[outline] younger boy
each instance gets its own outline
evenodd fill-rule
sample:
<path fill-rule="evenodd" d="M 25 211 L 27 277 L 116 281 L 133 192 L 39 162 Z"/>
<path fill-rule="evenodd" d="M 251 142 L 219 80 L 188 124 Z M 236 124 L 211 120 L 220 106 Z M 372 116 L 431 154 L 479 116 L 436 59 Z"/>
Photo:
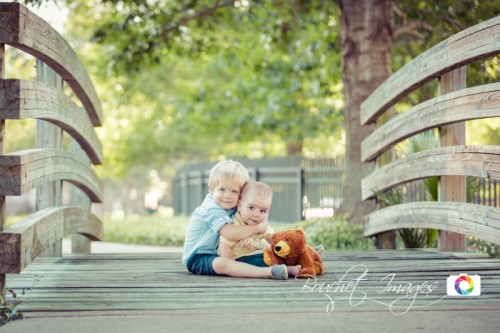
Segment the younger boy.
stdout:
<path fill-rule="evenodd" d="M 217 255 L 217 248 L 220 234 L 229 240 L 236 241 L 249 237 L 252 235 L 265 232 L 268 226 L 267 222 L 254 225 L 235 226 L 231 224 L 233 215 L 238 202 L 241 189 L 250 178 L 247 170 L 240 163 L 232 161 L 221 161 L 212 168 L 209 177 L 209 193 L 199 207 L 195 210 L 187 227 L 182 261 L 190 272 L 200 275 L 227 275 L 235 277 L 243 277 L 287 279 L 289 275 L 296 275 L 300 269 L 300 266 L 275 265 L 271 267 L 259 267 L 253 266 L 243 261 L 237 261 Z M 242 258 L 253 258 L 250 256 Z"/>
<path fill-rule="evenodd" d="M 246 183 L 242 189 L 239 202 L 237 207 L 237 211 L 233 218 L 234 225 L 256 225 L 267 221 L 272 201 L 272 190 L 267 184 L 256 181 L 251 181 Z M 218 253 L 221 256 L 234 259 L 257 254 L 262 254 L 264 249 L 270 248 L 270 243 L 273 230 L 269 226 L 265 233 L 261 234 L 255 234 L 245 239 L 238 241 L 232 241 L 222 236 L 220 238 Z"/>

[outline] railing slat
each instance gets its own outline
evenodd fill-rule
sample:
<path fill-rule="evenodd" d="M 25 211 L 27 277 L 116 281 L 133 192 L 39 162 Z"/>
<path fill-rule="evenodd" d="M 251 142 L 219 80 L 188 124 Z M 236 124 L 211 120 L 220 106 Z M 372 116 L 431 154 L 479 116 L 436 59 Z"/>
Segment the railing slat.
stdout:
<path fill-rule="evenodd" d="M 38 186 L 45 183 L 56 180 L 63 180 L 74 184 L 84 191 L 93 202 L 102 202 L 102 187 L 101 182 L 89 166 L 84 164 L 73 153 L 59 149 L 33 149 L 7 154 L 0 156 L 0 177 L 3 181 L 0 185 L 0 195 L 18 195 L 25 193 Z"/>
<path fill-rule="evenodd" d="M 393 118 L 369 135 L 362 143 L 362 160 L 366 162 L 372 160 L 388 149 L 393 145 L 413 135 L 441 125 L 449 124 L 462 121 L 494 117 L 500 117 L 500 83 L 494 83 L 461 90 L 434 98 L 418 105 Z"/>
<path fill-rule="evenodd" d="M 82 102 L 92 122 L 96 126 L 101 126 L 101 117 L 102 111 L 99 99 L 92 83 L 82 64 L 71 47 L 63 37 L 45 21 L 30 11 L 24 6 L 18 3 L 0 3 L 0 43 L 7 44 L 22 50 L 32 55 L 46 63 L 58 73 L 69 85 Z"/>
<path fill-rule="evenodd" d="M 436 148 L 413 154 L 407 157 L 397 160 L 377 169 L 362 180 L 362 189 L 363 201 L 374 196 L 373 190 L 383 191 L 400 184 L 419 179 L 435 176 L 441 176 L 445 175 L 450 176 L 471 176 L 495 179 L 500 181 L 500 146 L 453 146 L 449 147 Z"/>
<path fill-rule="evenodd" d="M 362 125 L 372 122 L 399 99 L 418 87 L 443 74 L 453 69 L 476 60 L 483 59 L 500 52 L 500 15 L 454 35 L 428 50 L 408 63 L 380 85 L 361 105 L 361 121 Z"/>
<path fill-rule="evenodd" d="M 366 216 L 364 224 L 364 236 L 371 236 L 381 232 L 405 228 L 425 228 L 436 229 L 464 234 L 475 237 L 500 245 L 500 208 L 457 202 L 414 202 L 412 203 L 400 204 L 381 209 Z"/>
<path fill-rule="evenodd" d="M 6 230 L 0 232 L 0 273 L 19 273 L 39 255 L 56 241 L 68 235 L 77 233 L 82 234 L 93 240 L 101 240 L 103 231 L 102 222 L 95 215 L 84 209 L 76 207 L 51 207 L 39 211 L 29 216 L 18 222 Z"/>
<path fill-rule="evenodd" d="M 58 126 L 75 138 L 86 152 L 94 164 L 102 164 L 102 146 L 89 119 L 83 110 L 79 107 L 68 97 L 56 89 L 47 86 L 37 82 L 23 80 L 11 79 L 9 80 L 0 80 L 0 119 L 27 119 L 31 118 L 45 120 Z"/>

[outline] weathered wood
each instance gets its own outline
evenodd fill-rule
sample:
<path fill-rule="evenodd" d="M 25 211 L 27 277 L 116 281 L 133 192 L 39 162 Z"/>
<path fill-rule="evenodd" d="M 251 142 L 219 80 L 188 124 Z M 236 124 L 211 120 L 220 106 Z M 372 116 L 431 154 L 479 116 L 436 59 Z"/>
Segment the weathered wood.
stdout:
<path fill-rule="evenodd" d="M 417 105 L 392 119 L 369 135 L 362 143 L 362 157 L 363 161 L 370 161 L 374 159 L 393 145 L 415 134 L 440 126 L 468 120 L 496 117 L 500 117 L 500 83 L 494 83 L 460 90 L 455 92 L 448 93 Z"/>
<path fill-rule="evenodd" d="M 3 294 L 5 283 L 5 272 L 19 273 L 38 256 L 44 252 L 53 255 L 61 255 L 61 238 L 78 233 L 98 241 L 102 235 L 102 222 L 94 215 L 89 212 L 89 205 L 84 209 L 77 207 L 61 207 L 61 181 L 68 181 L 83 191 L 85 196 L 96 202 L 102 202 L 102 185 L 90 166 L 89 156 L 94 164 L 102 164 L 102 148 L 93 127 L 101 124 L 101 105 L 90 79 L 76 55 L 67 42 L 43 20 L 18 3 L 0 3 L 0 220 L 0 287 Z M 36 148 L 44 148 L 3 154 L 4 119 L 37 119 L 37 137 Z M 14 79 L 5 80 L 4 43 L 37 57 L 37 82 Z M 3 225 L 5 195 L 18 195 L 37 188 L 37 212 L 17 223 L 7 230 L 2 231 Z M 69 133 L 85 151 L 83 158 L 62 149 L 62 129 Z M 63 94 L 63 78 L 83 104 L 83 109 L 75 104 L 72 99 Z"/>
<path fill-rule="evenodd" d="M 374 196 L 374 190 L 382 191 L 407 182 L 415 180 L 435 176 L 450 175 L 470 176 L 488 178 L 500 180 L 500 146 L 452 146 L 433 149 L 413 154 L 395 161 L 376 170 L 362 181 L 362 193 L 365 200 Z"/>
<path fill-rule="evenodd" d="M 443 201 L 466 202 L 466 180 L 464 176 L 450 175 L 452 176 L 444 175 L 439 178 L 438 197 L 438 201 Z M 438 131 L 440 146 L 443 147 L 458 145 L 464 145 L 466 142 L 466 135 L 465 122 L 459 122 L 439 127 Z M 466 67 L 460 67 L 446 74 L 439 78 L 439 89 L 438 94 L 442 95 L 466 88 Z M 441 251 L 454 252 L 466 251 L 467 248 L 465 235 L 457 233 L 452 233 L 441 230 L 439 232 L 439 248 Z M 500 111 L 500 103 L 497 103 L 497 107 Z"/>
<path fill-rule="evenodd" d="M 0 232 L 0 271 L 3 273 L 19 273 L 40 254 L 57 240 L 61 239 L 66 236 L 76 233 L 84 234 L 91 239 L 99 241 L 102 237 L 102 222 L 94 215 L 86 210 L 76 207 L 52 207 L 44 209 L 33 214 L 16 223 L 8 229 Z"/>
<path fill-rule="evenodd" d="M 41 120 L 36 120 L 36 148 L 41 149 L 62 149 L 62 129 L 51 123 Z M 54 181 L 43 183 L 36 187 L 36 199 L 35 210 L 38 211 L 49 207 L 60 206 L 62 201 L 62 183 L 59 179 Z M 43 84 L 53 88 L 58 91 L 62 91 L 62 80 L 50 67 L 38 59 L 36 63 L 37 75 L 37 81 Z M 60 257 L 62 254 L 62 240 L 56 240 L 55 243 L 47 248 L 42 255 L 47 256 Z"/>
<path fill-rule="evenodd" d="M 47 121 L 60 127 L 77 140 L 82 147 L 87 153 L 94 164 L 102 164 L 102 146 L 96 134 L 93 126 L 85 112 L 79 107 L 67 96 L 62 91 L 37 82 L 14 79 L 0 80 L 0 119 L 39 119 Z"/>
<path fill-rule="evenodd" d="M 365 217 L 364 232 L 365 237 L 389 230 L 394 230 L 404 228 L 426 228 L 444 230 L 472 236 L 495 244 L 500 245 L 500 208 L 457 202 L 414 202 L 396 205 L 381 209 Z"/>
<path fill-rule="evenodd" d="M 0 81 L 5 77 L 5 44 L 0 43 Z M 4 229 L 5 217 L 5 196 L 0 195 L 0 233 Z M 0 155 L 4 154 L 4 148 L 5 142 L 4 138 L 5 134 L 5 120 L 0 118 Z M 6 277 L 4 273 L 0 273 L 0 296 L 5 299 L 5 289 Z"/>
<path fill-rule="evenodd" d="M 419 306 L 429 305 L 425 310 L 463 308 L 476 310 L 480 307 L 500 306 L 500 260 L 472 254 L 461 255 L 424 250 L 408 250 L 402 251 L 386 250 L 382 251 L 344 251 L 326 252 L 322 258 L 327 272 L 316 281 L 324 286 L 322 291 L 310 292 L 304 286 L 307 281 L 303 279 L 286 281 L 198 276 L 189 273 L 180 262 L 180 254 L 169 253 L 72 255 L 58 259 L 52 258 L 38 258 L 20 274 L 8 275 L 8 287 L 13 289 L 18 295 L 15 300 L 20 302 L 19 310 L 27 315 L 35 311 L 64 311 L 67 316 L 69 311 L 100 311 L 100 315 L 122 310 L 187 310 L 192 311 L 209 309 L 278 311 L 288 312 L 292 311 L 325 313 L 325 308 L 328 302 L 327 294 L 336 299 L 335 309 L 346 309 L 357 305 L 355 311 L 362 311 L 370 308 L 379 311 L 390 311 L 387 305 L 406 295 L 410 282 L 414 289 L 424 283 L 433 284 L 433 292 L 418 294 L 394 305 L 402 306 L 415 302 L 411 312 Z M 473 298 L 445 297 L 447 280 L 450 275 L 465 272 L 471 275 L 478 274 L 482 276 L 482 296 Z M 394 274 L 393 286 L 407 286 L 406 290 L 382 292 L 392 274 Z M 335 287 L 355 283 L 357 287 L 344 288 L 343 292 Z M 366 299 L 358 304 L 366 291 Z M 20 293 L 25 288 L 25 294 Z"/>
<path fill-rule="evenodd" d="M 71 186 L 71 206 L 78 207 L 90 211 L 91 209 L 91 203 L 89 197 L 82 191 L 76 186 Z M 73 234 L 71 237 L 71 241 L 72 253 L 91 253 L 91 241 L 86 237 L 82 235 L 78 234 Z M 91 164 L 87 156 L 78 143 L 74 140 L 72 140 L 71 149 L 72 152 L 88 165 Z"/>
<path fill-rule="evenodd" d="M 407 64 L 380 85 L 361 105 L 361 124 L 366 124 L 374 121 L 383 112 L 401 98 L 420 86 L 432 80 L 453 69 L 480 59 L 483 59 L 500 52 L 500 15 L 456 34 L 428 50 Z"/>
<path fill-rule="evenodd" d="M 56 180 L 64 180 L 76 185 L 84 191 L 90 198 L 94 202 L 102 202 L 102 184 L 91 168 L 83 163 L 71 153 L 65 150 L 45 149 L 33 149 L 6 154 L 0 157 L 0 177 L 3 181 L 0 185 L 0 195 L 19 195 L 37 187 L 41 184 Z"/>
<path fill-rule="evenodd" d="M 30 11 L 24 6 L 18 3 L 0 3 L 0 43 L 7 44 L 22 50 L 34 56 L 50 66 L 66 81 L 80 99 L 92 122 L 96 126 L 100 126 L 102 109 L 97 94 L 91 81 L 88 75 L 73 49 L 61 35 L 46 22 L 35 14 Z"/>

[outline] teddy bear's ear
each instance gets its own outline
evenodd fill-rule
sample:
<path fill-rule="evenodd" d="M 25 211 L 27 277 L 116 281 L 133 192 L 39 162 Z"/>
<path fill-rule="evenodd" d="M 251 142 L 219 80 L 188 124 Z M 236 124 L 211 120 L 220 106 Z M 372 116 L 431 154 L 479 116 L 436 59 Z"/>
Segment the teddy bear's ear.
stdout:
<path fill-rule="evenodd" d="M 304 230 L 300 227 L 299 228 L 298 226 L 297 231 L 299 231 L 299 233 L 303 234 L 301 235 L 305 235 L 305 234 Z"/>

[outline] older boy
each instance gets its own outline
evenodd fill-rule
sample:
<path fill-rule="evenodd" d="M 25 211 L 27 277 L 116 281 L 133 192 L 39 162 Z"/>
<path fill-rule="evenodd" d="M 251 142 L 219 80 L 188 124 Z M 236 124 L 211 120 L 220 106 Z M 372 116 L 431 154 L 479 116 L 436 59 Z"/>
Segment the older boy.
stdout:
<path fill-rule="evenodd" d="M 182 261 L 192 273 L 200 275 L 227 275 L 235 277 L 243 277 L 287 279 L 289 275 L 297 275 L 300 267 L 293 266 L 277 265 L 270 267 L 257 267 L 243 262 L 217 256 L 217 248 L 220 234 L 230 240 L 236 241 L 267 231 L 267 222 L 255 225 L 233 226 L 231 217 L 234 213 L 238 202 L 241 189 L 250 178 L 248 172 L 240 163 L 232 161 L 222 161 L 213 167 L 209 176 L 209 193 L 201 205 L 194 212 L 186 232 Z"/>

